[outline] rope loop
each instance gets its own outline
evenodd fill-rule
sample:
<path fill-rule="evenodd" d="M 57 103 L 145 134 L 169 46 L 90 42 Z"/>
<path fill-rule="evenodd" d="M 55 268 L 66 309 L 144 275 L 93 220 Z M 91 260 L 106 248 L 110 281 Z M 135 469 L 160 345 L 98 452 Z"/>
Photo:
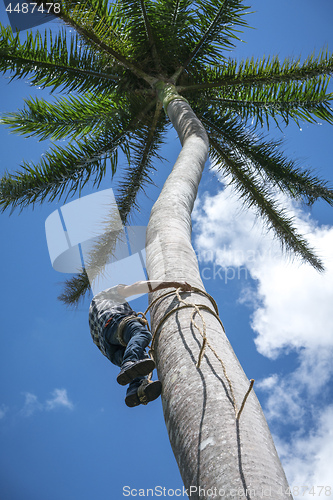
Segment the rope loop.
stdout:
<path fill-rule="evenodd" d="M 145 315 L 145 313 L 141 312 L 137 312 L 136 315 L 137 316 L 141 315 L 142 317 L 140 318 L 139 316 L 137 319 L 140 323 L 147 327 L 148 330 L 150 331 L 149 321 L 147 319 Z"/>
<path fill-rule="evenodd" d="M 223 370 L 224 375 L 228 383 L 231 397 L 235 413 L 236 419 L 238 421 L 244 408 L 247 399 L 253 387 L 254 379 L 251 379 L 249 387 L 243 399 L 240 409 L 238 409 L 232 383 L 228 375 L 224 362 L 210 343 L 206 334 L 206 324 L 203 316 L 201 310 L 205 310 L 211 313 L 219 322 L 224 332 L 225 330 L 222 322 L 219 316 L 218 308 L 214 299 L 205 291 L 191 286 L 191 292 L 200 293 L 207 297 L 213 306 L 213 309 L 204 304 L 199 304 L 189 303 L 182 299 L 180 295 L 180 292 L 187 293 L 180 288 L 165 293 L 153 300 L 144 312 L 138 312 L 137 315 L 143 316 L 138 320 L 146 325 L 149 331 L 151 331 L 146 315 L 151 308 L 160 300 L 170 295 L 176 295 L 178 301 L 181 305 L 176 306 L 165 314 L 158 324 L 152 336 L 152 340 L 149 350 L 149 356 L 154 360 L 154 345 L 158 331 L 166 320 L 174 313 L 185 308 L 193 308 L 193 312 L 191 316 L 191 323 L 199 332 L 203 339 L 196 366 L 199 370 L 205 352 L 206 346 L 211 350 L 221 365 Z M 197 313 L 200 318 L 203 327 L 201 327 L 195 322 L 194 318 Z M 151 373 L 147 379 L 151 381 L 152 373 Z"/>

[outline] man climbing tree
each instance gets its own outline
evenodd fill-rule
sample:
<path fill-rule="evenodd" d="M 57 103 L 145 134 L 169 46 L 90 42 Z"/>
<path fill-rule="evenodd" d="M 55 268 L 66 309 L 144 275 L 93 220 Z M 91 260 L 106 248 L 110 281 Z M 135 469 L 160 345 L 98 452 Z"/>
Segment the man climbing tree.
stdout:
<path fill-rule="evenodd" d="M 155 368 L 155 361 L 144 351 L 153 337 L 147 327 L 147 321 L 139 317 L 133 310 L 125 299 L 127 297 L 172 287 L 179 288 L 183 291 L 190 291 L 191 287 L 188 283 L 172 281 L 140 281 L 128 286 L 121 284 L 103 291 L 94 296 L 89 309 L 89 323 L 91 335 L 94 342 L 105 356 L 114 364 L 122 368 L 117 378 L 117 382 L 121 385 L 129 384 L 125 399 L 126 406 L 133 407 L 145 404 L 158 398 L 161 394 L 162 386 L 160 381 L 150 381 L 148 376 Z"/>
<path fill-rule="evenodd" d="M 193 305 L 165 318 L 175 297 L 160 301 L 151 313 L 152 332 L 156 333 L 156 364 L 163 387 L 163 410 L 172 448 L 186 488 L 198 488 L 191 498 L 199 500 L 201 489 L 219 488 L 221 498 L 245 497 L 252 500 L 261 500 L 263 491 L 273 500 L 290 500 L 290 490 L 259 402 L 252 391 L 241 414 L 241 408 L 249 387 L 249 381 L 234 353 L 217 316 L 210 312 L 210 302 L 205 296 L 197 259 L 191 241 L 191 214 L 208 155 L 239 196 L 241 205 L 254 209 L 281 242 L 284 247 L 319 271 L 323 271 L 323 264 L 279 202 L 279 194 L 310 205 L 319 199 L 333 205 L 333 190 L 309 170 L 301 168 L 282 151 L 280 141 L 268 140 L 257 130 L 271 122 L 281 125 L 299 121 L 333 123 L 332 98 L 328 85 L 333 66 L 333 56 L 324 50 L 319 55 L 281 61 L 278 57 L 237 61 L 227 56 L 246 25 L 244 15 L 248 9 L 241 0 L 153 1 L 143 0 L 91 1 L 62 0 L 58 18 L 68 28 L 57 35 L 28 34 L 25 42 L 1 25 L 0 71 L 11 72 L 12 78 L 30 77 L 30 83 L 67 93 L 53 102 L 32 98 L 25 101 L 25 109 L 7 115 L 1 120 L 19 133 L 54 140 L 70 139 L 66 147 L 53 145 L 38 164 L 23 163 L 21 171 L 5 174 L 0 181 L 0 209 L 12 209 L 79 193 L 89 181 L 97 189 L 110 168 L 112 176 L 119 170 L 118 153 L 124 153 L 130 163 L 118 187 L 116 199 L 123 226 L 138 208 L 138 195 L 152 184 L 161 145 L 171 124 L 178 134 L 182 149 L 150 213 L 146 245 L 147 274 L 151 280 L 170 281 L 178 279 L 189 282 L 195 291 L 190 294 Z M 91 289 L 88 273 L 85 269 L 67 282 L 60 300 L 74 305 Z M 95 248 L 91 274 L 95 279 L 107 265 L 114 241 L 110 234 Z M 202 328 L 207 330 L 207 347 L 202 364 L 197 364 L 202 339 L 193 332 L 191 308 L 204 306 Z M 154 301 L 161 295 L 156 288 L 150 298 Z"/>

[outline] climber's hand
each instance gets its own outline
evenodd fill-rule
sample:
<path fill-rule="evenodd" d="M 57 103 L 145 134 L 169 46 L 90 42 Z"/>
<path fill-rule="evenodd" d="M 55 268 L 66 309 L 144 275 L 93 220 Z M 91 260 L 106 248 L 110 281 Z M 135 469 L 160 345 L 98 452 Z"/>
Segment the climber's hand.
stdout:
<path fill-rule="evenodd" d="M 182 291 L 189 292 L 193 289 L 192 288 L 190 284 L 186 282 L 184 282 L 180 284 L 180 287 Z"/>

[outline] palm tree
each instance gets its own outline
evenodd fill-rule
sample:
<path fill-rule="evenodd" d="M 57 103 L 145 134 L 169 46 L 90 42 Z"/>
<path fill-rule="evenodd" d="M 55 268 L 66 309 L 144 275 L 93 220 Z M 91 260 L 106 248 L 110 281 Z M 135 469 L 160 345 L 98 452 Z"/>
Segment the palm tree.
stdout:
<path fill-rule="evenodd" d="M 280 142 L 266 139 L 257 129 L 274 121 L 279 125 L 295 121 L 333 120 L 327 88 L 333 65 L 333 58 L 325 52 L 307 58 L 281 61 L 276 57 L 259 60 L 236 61 L 226 56 L 244 27 L 246 10 L 241 0 L 119 0 L 111 4 L 106 0 L 92 0 L 85 3 L 63 0 L 58 18 L 66 25 L 59 34 L 29 34 L 24 42 L 8 28 L 1 27 L 0 69 L 16 78 L 29 77 L 32 84 L 55 91 L 60 89 L 64 95 L 51 103 L 41 99 L 27 99 L 24 109 L 7 115 L 1 120 L 16 132 L 41 139 L 68 139 L 67 147 L 53 146 L 37 164 L 23 163 L 21 171 L 5 175 L 0 182 L 0 205 L 3 210 L 73 196 L 90 180 L 97 189 L 110 164 L 112 177 L 116 171 L 119 151 L 126 155 L 128 163 L 117 191 L 117 203 L 124 226 L 137 206 L 138 193 L 149 186 L 156 159 L 170 122 L 175 127 L 182 145 L 182 150 L 152 210 L 147 231 L 147 268 L 150 279 L 186 280 L 199 289 L 204 290 L 191 240 L 191 212 L 208 154 L 238 193 L 241 203 L 255 208 L 285 247 L 320 271 L 323 265 L 276 201 L 276 193 L 281 192 L 310 204 L 319 199 L 333 203 L 333 191 L 312 173 L 299 167 L 282 152 Z M 198 291 L 181 298 L 201 306 L 202 323 L 194 316 L 204 337 L 204 342 L 192 320 L 192 308 L 183 307 L 171 312 L 176 306 L 185 306 L 172 294 L 154 303 L 151 312 L 152 330 L 156 331 L 154 350 L 159 376 L 163 384 L 162 403 L 170 440 L 185 486 L 193 499 L 216 494 L 218 498 L 290 498 L 287 482 L 259 403 L 253 391 L 248 396 L 244 409 L 240 411 L 249 383 L 224 333 L 222 324 L 212 312 L 211 300 Z M 96 244 L 89 263 L 90 279 L 102 271 L 114 244 L 114 235 L 108 234 Z M 85 271 L 68 280 L 60 299 L 69 304 L 76 304 L 90 288 L 88 276 Z M 69 36 L 66 26 L 76 33 Z M 159 296 L 157 291 L 150 301 Z"/>

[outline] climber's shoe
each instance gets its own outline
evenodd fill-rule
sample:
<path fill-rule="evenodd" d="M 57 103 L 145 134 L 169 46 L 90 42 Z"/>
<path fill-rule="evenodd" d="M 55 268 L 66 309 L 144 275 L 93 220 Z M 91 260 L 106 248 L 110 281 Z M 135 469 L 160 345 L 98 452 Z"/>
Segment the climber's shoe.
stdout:
<path fill-rule="evenodd" d="M 121 370 L 117 377 L 117 382 L 121 385 L 125 385 L 131 382 L 135 378 L 139 376 L 145 376 L 152 372 L 155 368 L 155 363 L 152 359 L 148 358 L 143 360 L 135 361 L 130 361 L 126 362 L 122 365 Z"/>
<path fill-rule="evenodd" d="M 128 389 L 125 399 L 125 404 L 129 407 L 133 407 L 137 406 L 141 404 L 146 405 L 150 402 L 156 399 L 161 395 L 162 385 L 160 381 L 149 381 L 146 379 L 142 381 L 142 382 L 138 388 Z"/>

